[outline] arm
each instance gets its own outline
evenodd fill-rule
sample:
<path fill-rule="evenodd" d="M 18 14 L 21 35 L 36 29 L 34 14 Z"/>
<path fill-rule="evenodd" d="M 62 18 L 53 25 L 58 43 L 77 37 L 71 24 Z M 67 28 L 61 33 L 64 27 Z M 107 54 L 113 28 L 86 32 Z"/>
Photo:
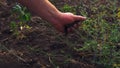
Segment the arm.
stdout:
<path fill-rule="evenodd" d="M 56 9 L 57 8 L 53 5 L 47 0 L 18 0 L 19 2 L 20 3 L 25 6 L 37 15 L 41 17 L 43 19 L 53 24 L 53 25 L 58 31 L 63 32 L 64 32 L 64 25 L 69 24 L 77 20 L 82 21 L 80 20 L 84 20 L 87 18 L 80 16 L 74 15 L 71 13 L 63 13 Z M 75 26 L 77 26 L 76 24 Z"/>

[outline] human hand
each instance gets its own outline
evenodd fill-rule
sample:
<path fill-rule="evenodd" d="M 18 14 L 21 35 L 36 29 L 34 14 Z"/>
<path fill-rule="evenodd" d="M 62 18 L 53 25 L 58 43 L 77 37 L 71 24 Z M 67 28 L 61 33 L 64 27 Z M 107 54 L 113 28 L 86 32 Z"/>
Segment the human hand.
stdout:
<path fill-rule="evenodd" d="M 71 14 L 73 13 L 60 13 L 59 17 L 57 17 L 54 21 L 53 26 L 59 31 L 63 33 L 66 31 L 68 32 L 72 32 L 74 28 L 75 28 L 75 29 L 79 27 L 80 23 L 74 23 L 76 22 L 80 22 L 85 20 L 87 18 L 82 16 Z M 70 25 L 68 28 L 67 27 L 65 31 L 65 26 L 69 24 Z"/>
<path fill-rule="evenodd" d="M 71 14 L 73 13 L 63 13 L 57 9 L 54 5 L 49 2 L 49 0 L 18 0 L 18 2 L 24 5 L 34 13 L 43 19 L 53 24 L 54 27 L 59 31 L 63 33 L 66 31 L 67 32 L 71 32 L 73 28 L 77 28 L 79 25 L 79 23 L 73 24 L 72 24 L 73 22 L 78 21 L 76 22 L 83 21 L 86 19 L 86 18 L 82 16 Z M 65 30 L 65 26 L 68 25 L 70 24 L 69 28 Z M 74 25 L 72 27 L 71 24 Z"/>

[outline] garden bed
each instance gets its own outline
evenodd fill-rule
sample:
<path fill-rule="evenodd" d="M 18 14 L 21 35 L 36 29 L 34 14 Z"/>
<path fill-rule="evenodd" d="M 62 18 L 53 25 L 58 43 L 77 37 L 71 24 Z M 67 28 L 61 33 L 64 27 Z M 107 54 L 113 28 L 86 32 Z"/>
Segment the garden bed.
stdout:
<path fill-rule="evenodd" d="M 102 56 L 99 52 L 99 55 L 92 53 L 96 53 L 94 51 L 94 49 L 89 51 L 88 50 L 78 49 L 84 47 L 85 42 L 83 37 L 92 39 L 91 35 L 88 36 L 84 31 L 79 34 L 77 32 L 70 34 L 67 36 L 65 36 L 56 31 L 52 26 L 52 25 L 38 17 L 34 16 L 32 16 L 31 20 L 28 22 L 27 23 L 31 28 L 32 29 L 22 31 L 22 34 L 24 34 L 24 38 L 21 34 L 17 36 L 17 37 L 13 35 L 13 32 L 11 32 L 10 25 L 11 22 L 13 21 L 17 21 L 13 13 L 12 12 L 12 8 L 15 4 L 15 2 L 11 1 L 10 3 L 2 1 L 1 3 L 0 1 L 0 68 L 101 68 L 112 67 L 119 65 L 120 61 L 120 55 L 117 55 L 118 58 L 116 62 L 113 62 L 113 65 L 107 65 L 107 61 L 105 61 L 106 63 L 102 63 L 100 58 L 102 58 L 104 57 L 102 53 Z M 104 14 L 106 14 L 104 17 L 105 20 L 110 23 L 115 23 L 117 18 L 113 14 L 115 13 L 111 12 L 111 11 L 115 5 L 111 4 L 112 1 L 102 0 L 88 1 L 90 0 L 84 0 L 80 2 L 79 0 L 69 0 L 51 0 L 52 3 L 56 5 L 56 7 L 60 10 L 64 12 L 69 11 L 74 13 L 77 14 L 83 15 L 88 17 L 88 20 L 90 23 L 95 21 L 90 21 L 93 20 L 99 16 L 98 14 L 104 11 Z M 118 37 L 117 41 L 117 43 L 115 39 L 116 44 L 114 44 L 116 48 L 116 53 L 119 53 L 120 51 L 120 43 L 119 45 L 120 40 Z M 116 14 L 118 12 L 115 8 L 116 12 L 115 10 Z M 98 39 L 95 41 L 101 41 L 100 39 L 98 40 Z M 118 5 L 116 8 L 118 8 L 119 7 L 119 3 Z M 83 12 L 85 11 L 88 13 L 87 14 Z M 99 9 L 96 7 L 102 7 Z M 91 43 L 91 45 L 94 45 L 94 43 Z M 110 56 L 105 56 L 106 57 L 105 58 L 111 56 L 109 55 Z M 104 8 L 104 10 L 100 10 L 103 8 Z M 78 35 L 83 35 L 82 37 Z M 105 7 L 105 5 L 108 6 L 105 8 Z M 107 27 L 109 26 L 105 26 L 103 27 Z M 100 5 L 104 5 L 104 6 L 102 6 Z M 90 28 L 92 26 L 91 24 Z M 112 55 L 111 59 L 113 57 Z M 93 61 L 94 59 L 95 61 L 95 62 Z M 99 61 L 101 62 L 97 62 L 97 61 Z M 108 14 L 105 13 L 107 12 Z M 90 18 L 91 18 L 90 20 L 89 19 Z"/>

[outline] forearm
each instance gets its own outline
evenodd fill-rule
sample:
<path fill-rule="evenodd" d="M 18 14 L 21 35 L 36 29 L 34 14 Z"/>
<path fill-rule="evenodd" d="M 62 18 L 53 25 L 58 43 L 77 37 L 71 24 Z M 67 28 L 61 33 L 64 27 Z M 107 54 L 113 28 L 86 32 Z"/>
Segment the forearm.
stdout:
<path fill-rule="evenodd" d="M 29 9 L 31 9 L 29 10 L 35 13 L 35 14 L 39 16 L 45 20 L 47 20 L 49 22 L 55 21 L 53 19 L 57 18 L 58 16 L 59 18 L 60 11 L 56 9 L 57 8 L 53 5 L 47 0 L 18 0 L 19 2 L 20 3 L 25 6 Z"/>

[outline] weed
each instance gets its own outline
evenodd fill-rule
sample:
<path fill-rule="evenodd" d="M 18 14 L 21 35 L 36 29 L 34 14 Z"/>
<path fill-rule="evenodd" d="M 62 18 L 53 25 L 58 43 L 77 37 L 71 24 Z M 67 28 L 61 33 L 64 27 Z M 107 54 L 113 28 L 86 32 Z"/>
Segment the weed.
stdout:
<path fill-rule="evenodd" d="M 79 40 L 82 40 L 84 43 L 81 49 L 81 47 L 79 48 L 74 46 L 70 47 L 75 49 L 74 50 L 82 52 L 86 52 L 86 51 L 90 53 L 92 55 L 93 55 L 92 61 L 91 59 L 90 62 L 96 64 L 101 64 L 106 67 L 111 67 L 114 65 L 112 64 L 120 63 L 119 58 L 120 60 L 119 56 L 120 58 L 119 52 L 120 54 L 119 48 L 116 48 L 120 46 L 118 45 L 120 41 L 120 25 L 118 20 L 117 22 L 116 16 L 117 14 L 117 18 L 120 18 L 120 11 L 118 8 L 118 12 L 116 15 L 116 9 L 117 9 L 115 5 L 116 5 L 116 1 L 110 1 L 106 0 L 105 2 L 108 4 L 103 4 L 101 3 L 102 5 L 98 7 L 97 7 L 93 5 L 97 5 L 92 3 L 93 6 L 90 5 L 90 6 L 85 5 L 82 1 L 82 3 L 76 7 L 76 14 L 80 14 L 81 15 L 86 16 L 88 17 L 86 21 L 84 21 L 80 27 L 80 32 L 77 31 L 77 34 L 79 34 L 80 38 Z M 71 11 L 75 9 L 70 7 L 71 6 L 66 5 L 61 9 L 64 11 L 68 11 L 66 12 Z M 67 40 L 68 41 L 64 43 L 67 43 L 69 45 L 77 45 L 74 43 L 72 43 Z M 99 0 L 95 0 L 96 3 L 100 2 Z M 112 3 L 113 2 L 115 3 Z"/>
<path fill-rule="evenodd" d="M 85 21 L 83 22 L 81 27 L 80 28 L 81 31 L 85 33 L 86 34 L 80 36 L 82 36 L 87 39 L 85 40 L 84 41 L 84 46 L 81 48 L 76 48 L 76 50 L 83 51 L 88 51 L 94 55 L 92 56 L 94 56 L 92 61 L 95 63 L 100 64 L 102 64 L 106 66 L 107 67 L 112 66 L 114 63 L 119 62 L 117 57 L 119 57 L 118 53 L 120 52 L 118 51 L 116 51 L 118 44 L 120 41 L 120 27 L 119 23 L 115 20 L 110 20 L 112 21 L 105 20 L 105 17 L 109 15 L 110 16 L 113 18 L 114 16 L 115 18 L 116 13 L 115 15 L 114 10 L 117 10 L 113 8 L 115 7 L 107 6 L 110 7 L 107 11 L 106 8 L 104 5 L 100 6 L 102 7 L 96 8 L 96 10 L 90 10 L 95 13 L 93 14 L 95 15 L 89 16 L 92 18 L 89 18 Z M 87 13 L 85 15 L 86 17 L 88 12 L 87 11 L 82 11 Z M 113 14 L 109 14 L 109 12 L 113 12 Z M 101 10 L 104 10 L 102 11 L 97 10 L 99 9 L 101 8 Z M 78 6 L 81 8 L 84 6 Z M 118 15 L 119 18 L 119 11 L 117 15 Z M 83 14 L 84 16 L 84 13 L 80 13 Z M 113 4 L 112 6 L 114 6 Z"/>
<path fill-rule="evenodd" d="M 13 36 L 14 35 L 17 37 L 21 38 L 25 37 L 22 32 L 24 28 L 25 29 L 30 29 L 31 28 L 28 24 L 27 26 L 27 22 L 29 22 L 31 18 L 31 15 L 30 14 L 25 7 L 21 7 L 21 6 L 17 4 L 17 5 L 13 7 L 13 11 L 12 12 L 15 17 L 16 17 L 17 21 L 16 23 L 16 21 L 12 21 L 10 25 L 11 31 L 13 32 Z"/>
<path fill-rule="evenodd" d="M 75 13 L 75 8 L 74 7 L 67 4 L 66 4 L 61 8 L 60 9 L 61 11 L 66 12 L 73 12 L 75 15 L 76 11 Z"/>

